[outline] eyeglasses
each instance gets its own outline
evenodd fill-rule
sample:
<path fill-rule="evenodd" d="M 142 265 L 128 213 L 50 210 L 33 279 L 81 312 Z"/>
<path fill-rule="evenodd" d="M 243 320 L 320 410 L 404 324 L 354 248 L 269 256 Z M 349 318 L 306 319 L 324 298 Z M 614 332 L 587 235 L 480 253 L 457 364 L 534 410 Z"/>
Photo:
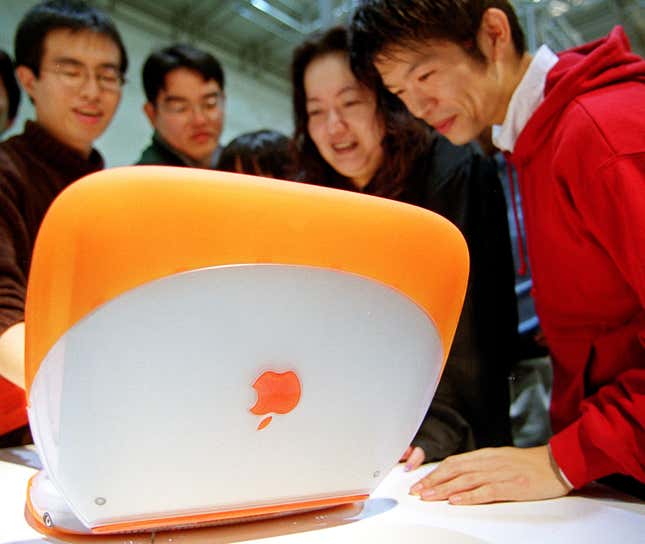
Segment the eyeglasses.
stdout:
<path fill-rule="evenodd" d="M 58 78 L 62 83 L 70 88 L 77 90 L 82 88 L 89 81 L 90 75 L 90 70 L 84 64 L 74 63 L 56 63 L 53 68 L 48 69 L 44 68 L 42 70 L 56 74 Z M 125 83 L 125 79 L 121 72 L 116 68 L 108 66 L 100 67 L 93 71 L 92 75 L 96 81 L 100 89 L 107 92 L 119 92 Z"/>
<path fill-rule="evenodd" d="M 221 107 L 224 101 L 224 94 L 218 92 L 210 95 L 198 103 L 192 103 L 185 99 L 181 98 L 170 98 L 166 101 L 163 101 L 160 105 L 164 112 L 176 116 L 186 117 L 200 112 L 206 117 L 211 117 L 217 114 Z"/>

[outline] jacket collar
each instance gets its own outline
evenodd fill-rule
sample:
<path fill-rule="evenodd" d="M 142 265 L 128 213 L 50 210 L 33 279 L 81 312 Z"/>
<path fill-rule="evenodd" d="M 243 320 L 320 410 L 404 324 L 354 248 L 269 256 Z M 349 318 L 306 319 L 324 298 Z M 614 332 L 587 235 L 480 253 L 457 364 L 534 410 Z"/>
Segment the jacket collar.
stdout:
<path fill-rule="evenodd" d="M 535 54 L 524 76 L 513 93 L 505 119 L 502 125 L 493 125 L 492 130 L 493 143 L 501 150 L 507 152 L 513 152 L 517 139 L 527 123 L 544 99 L 544 91 L 548 72 L 558 63 L 558 57 L 546 45 L 542 45 Z"/>

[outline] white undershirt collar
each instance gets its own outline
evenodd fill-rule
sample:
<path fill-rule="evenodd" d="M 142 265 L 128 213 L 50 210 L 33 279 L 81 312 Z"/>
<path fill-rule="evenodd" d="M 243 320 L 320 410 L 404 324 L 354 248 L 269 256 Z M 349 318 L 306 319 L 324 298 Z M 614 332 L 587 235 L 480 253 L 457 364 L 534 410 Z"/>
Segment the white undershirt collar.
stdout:
<path fill-rule="evenodd" d="M 544 99 L 544 90 L 548 73 L 559 60 L 548 46 L 542 45 L 538 50 L 531 61 L 527 70 L 512 96 L 505 119 L 502 125 L 492 125 L 492 138 L 494 145 L 503 151 L 512 152 L 520 134 L 535 111 Z"/>

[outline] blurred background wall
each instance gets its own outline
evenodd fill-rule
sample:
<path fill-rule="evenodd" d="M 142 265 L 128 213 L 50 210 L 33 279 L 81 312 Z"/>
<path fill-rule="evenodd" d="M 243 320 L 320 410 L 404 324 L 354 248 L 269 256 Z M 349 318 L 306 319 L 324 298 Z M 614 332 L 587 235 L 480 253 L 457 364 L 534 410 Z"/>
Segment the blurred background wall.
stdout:
<path fill-rule="evenodd" d="M 140 78 L 141 66 L 151 50 L 174 41 L 186 41 L 209 50 L 222 62 L 226 72 L 226 119 L 222 142 L 226 143 L 240 133 L 261 128 L 272 128 L 290 134 L 292 130 L 289 73 L 292 49 L 313 31 L 349 21 L 357 0 L 90 0 L 113 16 L 123 36 L 131 62 L 121 104 L 112 125 L 97 143 L 109 166 L 131 164 L 149 140 L 151 130 L 142 110 L 144 99 Z M 557 51 L 605 35 L 616 23 L 624 26 L 636 51 L 643 55 L 645 51 L 645 0 L 514 0 L 532 51 L 545 42 Z M 18 21 L 35 0 L 0 0 L 0 47 L 13 55 L 13 35 Z M 32 117 L 33 111 L 27 99 L 23 99 L 18 119 L 11 132 L 20 132 L 26 118 Z"/>

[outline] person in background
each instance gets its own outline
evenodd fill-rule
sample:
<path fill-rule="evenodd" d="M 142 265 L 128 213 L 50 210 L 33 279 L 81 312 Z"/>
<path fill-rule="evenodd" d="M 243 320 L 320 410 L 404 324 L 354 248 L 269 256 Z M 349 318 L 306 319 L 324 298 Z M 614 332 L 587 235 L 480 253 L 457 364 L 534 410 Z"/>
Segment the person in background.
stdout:
<path fill-rule="evenodd" d="M 20 89 L 14 74 L 14 70 L 12 60 L 4 51 L 0 50 L 0 135 L 11 127 L 16 117 L 21 96 Z"/>
<path fill-rule="evenodd" d="M 16 76 L 35 107 L 36 120 L 26 122 L 24 132 L 0 144 L 0 448 L 29 441 L 25 403 L 24 351 L 25 347 L 24 320 L 25 294 L 32 252 L 38 229 L 47 209 L 58 194 L 74 180 L 103 168 L 105 162 L 92 143 L 108 128 L 119 103 L 128 60 L 118 29 L 105 13 L 82 2 L 71 0 L 48 0 L 32 7 L 20 22 L 15 35 Z"/>
<path fill-rule="evenodd" d="M 224 88 L 224 73 L 218 60 L 208 52 L 187 44 L 175 44 L 154 52 L 147 58 L 142 71 L 142 79 L 147 101 L 144 106 L 144 111 L 154 130 L 151 144 L 144 150 L 137 164 L 150 164 L 214 168 L 220 151 L 219 142 L 223 127 L 225 99 Z"/>
<path fill-rule="evenodd" d="M 508 376 L 515 359 L 517 319 L 513 266 L 504 198 L 494 165 L 470 146 L 454 146 L 407 113 L 400 101 L 372 86 L 358 82 L 350 67 L 347 30 L 339 27 L 307 40 L 295 50 L 292 62 L 293 101 L 298 180 L 399 200 L 435 211 L 452 221 L 465 236 L 471 257 L 471 270 L 465 303 L 448 361 L 429 411 L 412 445 L 404 455 L 409 470 L 425 461 L 442 459 L 449 455 L 486 446 L 511 445 Z"/>
<path fill-rule="evenodd" d="M 220 170 L 288 180 L 293 179 L 294 173 L 294 166 L 293 151 L 289 137 L 277 131 L 264 129 L 240 135 L 231 141 L 222 151 L 216 168 Z"/>
<path fill-rule="evenodd" d="M 511 500 L 535 500 L 562 496 L 597 479 L 645 499 L 645 195 L 645 61 L 631 52 L 625 32 L 618 26 L 608 36 L 557 55 L 544 45 L 533 56 L 526 51 L 524 36 L 512 6 L 507 0 L 445 2 L 440 0 L 366 0 L 359 5 L 351 23 L 353 64 L 372 73 L 375 66 L 385 87 L 404 102 L 410 111 L 457 144 L 467 142 L 492 125 L 494 145 L 505 152 L 518 174 L 532 275 L 535 305 L 553 363 L 552 424 L 554 434 L 547 445 L 528 448 L 492 448 L 448 458 L 410 490 L 424 499 L 466 504 Z"/>

